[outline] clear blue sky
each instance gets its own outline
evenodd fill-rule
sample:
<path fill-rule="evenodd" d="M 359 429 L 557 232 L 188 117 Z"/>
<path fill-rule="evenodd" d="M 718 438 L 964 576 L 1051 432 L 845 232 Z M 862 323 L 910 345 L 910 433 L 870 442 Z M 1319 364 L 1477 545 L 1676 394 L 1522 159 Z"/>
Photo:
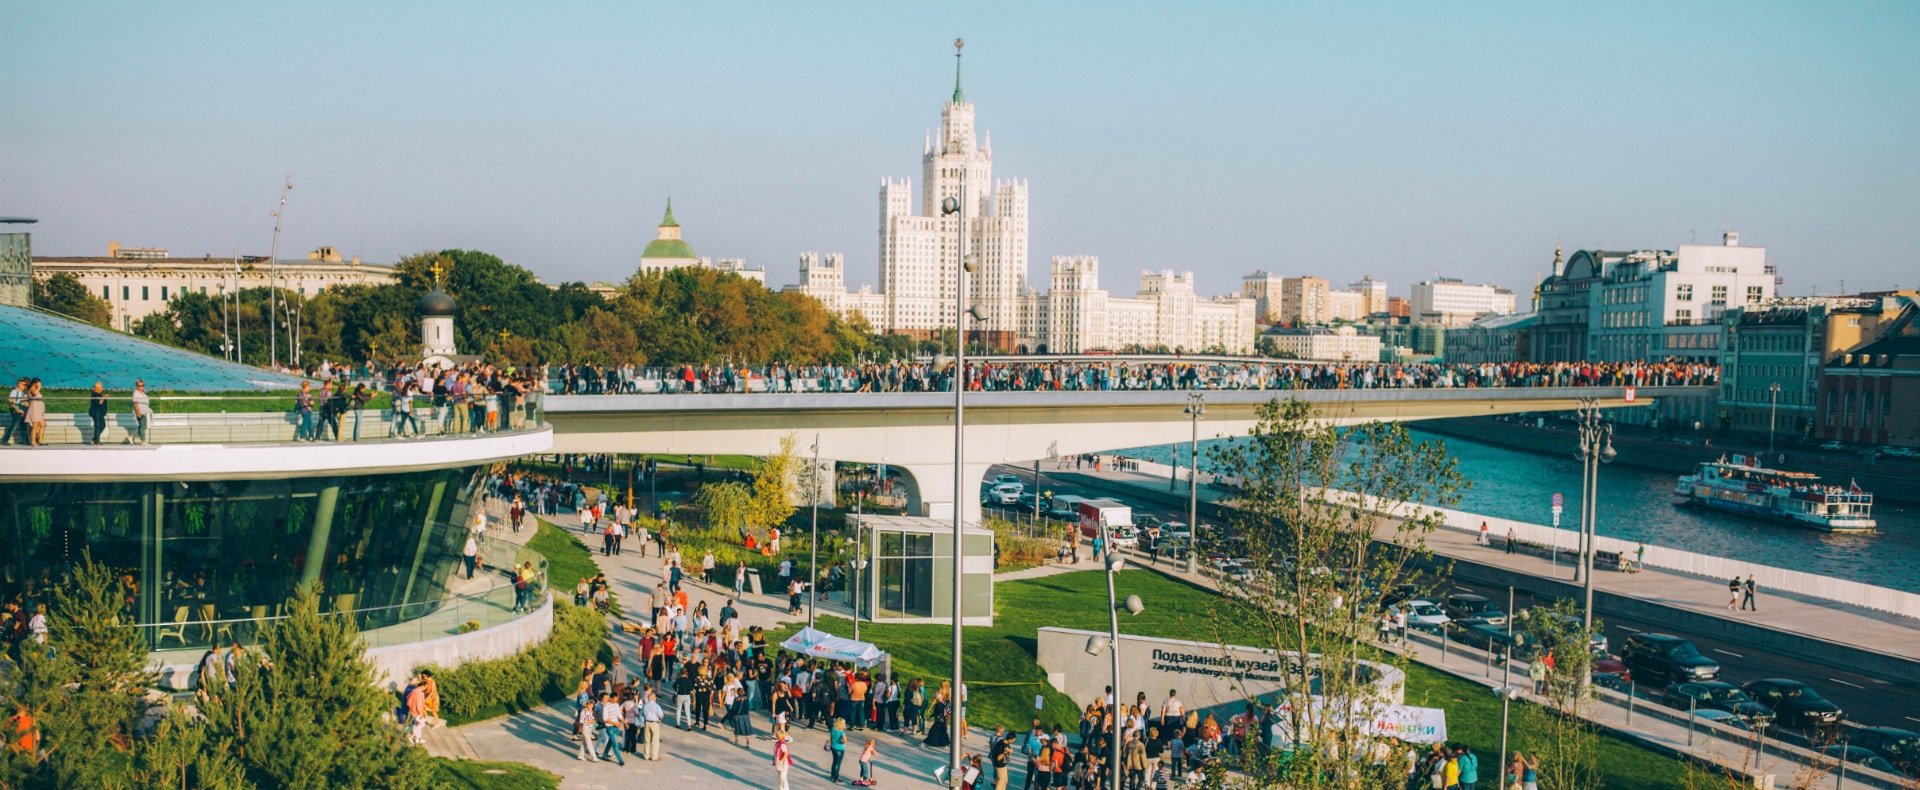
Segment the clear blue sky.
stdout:
<path fill-rule="evenodd" d="M 1099 254 L 1107 288 L 1130 294 L 1140 268 L 1196 269 L 1204 292 L 1229 292 L 1249 270 L 1388 280 L 1395 295 L 1436 272 L 1527 288 L 1555 247 L 1660 248 L 1714 239 L 1729 222 L 1780 266 L 1789 293 L 1920 285 L 1911 250 L 1920 216 L 1920 3 L 1320 3 L 1045 4 L 767 3 L 281 3 L 13 2 L 0 4 L 0 214 L 37 216 L 36 253 L 103 255 L 108 242 L 169 247 L 176 255 L 265 253 L 282 175 L 294 178 L 281 253 L 296 256 L 324 243 L 380 263 L 424 248 L 484 248 L 554 281 L 622 278 L 632 272 L 670 191 L 688 239 L 702 255 L 745 258 L 790 283 L 801 251 L 844 251 L 854 280 L 874 281 L 878 182 L 885 176 L 918 178 L 922 139 L 952 87 L 952 39 L 967 38 L 966 91 L 995 140 L 995 175 L 1031 180 L 1033 277 L 1043 279 L 1051 254 Z"/>

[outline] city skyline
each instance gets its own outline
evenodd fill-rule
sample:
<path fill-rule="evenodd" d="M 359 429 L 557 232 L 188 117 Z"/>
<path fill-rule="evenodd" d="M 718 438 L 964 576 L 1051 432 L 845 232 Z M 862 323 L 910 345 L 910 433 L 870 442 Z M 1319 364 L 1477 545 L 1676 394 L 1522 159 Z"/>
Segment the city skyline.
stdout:
<path fill-rule="evenodd" d="M 2 126 L 0 214 L 35 216 L 38 255 L 101 255 L 109 241 L 169 248 L 177 255 L 266 252 L 280 178 L 294 178 L 281 257 L 326 245 L 382 263 L 422 249 L 485 248 L 552 281 L 621 279 L 633 272 L 668 195 L 702 253 L 766 268 L 772 286 L 792 282 L 804 250 L 844 252 L 849 285 L 877 284 L 871 184 L 894 176 L 952 84 L 951 38 L 968 38 L 967 85 L 983 131 L 1001 131 L 1006 170 L 1029 180 L 1039 202 L 1026 278 L 1043 283 L 1045 257 L 1094 253 L 1121 282 L 1140 270 L 1193 269 L 1202 294 L 1231 294 L 1249 271 L 1387 281 L 1396 295 L 1437 273 L 1504 285 L 1521 294 L 1550 269 L 1552 248 L 1669 249 L 1735 228 L 1779 265 L 1788 294 L 1903 286 L 1896 248 L 1920 201 L 1905 184 L 1920 162 L 1902 134 L 1912 123 L 1916 57 L 1897 45 L 1919 14 L 1904 5 L 1826 13 L 1731 6 L 1636 12 L 1512 10 L 1459 17 L 1412 6 L 1299 14 L 1267 10 L 1097 13 L 1086 6 L 935 21 L 892 10 L 815 14 L 768 7 L 747 23 L 699 8 L 635 12 L 568 6 L 531 22 L 492 6 L 449 20 L 421 11 L 336 12 L 113 6 L 9 9 L 0 28 L 0 101 L 27 109 Z M 231 57 L 226 44 L 293 30 L 314 41 L 267 62 Z M 1581 56 L 1575 43 L 1608 40 L 1661 57 Z"/>

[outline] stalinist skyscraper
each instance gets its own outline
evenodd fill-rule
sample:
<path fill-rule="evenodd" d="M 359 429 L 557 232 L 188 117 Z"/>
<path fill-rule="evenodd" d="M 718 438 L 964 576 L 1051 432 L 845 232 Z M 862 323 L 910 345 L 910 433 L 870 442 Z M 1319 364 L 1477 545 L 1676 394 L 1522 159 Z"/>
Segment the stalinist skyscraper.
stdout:
<path fill-rule="evenodd" d="M 991 346 L 1009 347 L 1016 331 L 1018 296 L 1025 290 L 1028 255 L 1028 188 L 1025 181 L 993 181 L 990 133 L 983 142 L 976 137 L 974 105 L 967 100 L 961 87 L 960 54 L 956 41 L 956 80 L 951 100 L 944 104 L 938 136 L 929 134 L 924 144 L 921 200 L 916 213 L 909 180 L 884 179 L 880 190 L 879 285 L 887 309 L 880 328 L 926 336 L 954 324 L 957 217 L 940 215 L 944 199 L 960 195 L 964 183 L 966 255 L 979 263 L 969 282 L 969 305 L 978 305 L 988 318 L 977 327 L 979 340 Z"/>

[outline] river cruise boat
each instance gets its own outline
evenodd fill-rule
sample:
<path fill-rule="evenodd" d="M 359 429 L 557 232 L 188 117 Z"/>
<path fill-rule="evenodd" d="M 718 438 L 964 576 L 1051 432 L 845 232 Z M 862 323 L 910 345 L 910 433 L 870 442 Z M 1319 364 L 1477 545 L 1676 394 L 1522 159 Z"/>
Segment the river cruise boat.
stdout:
<path fill-rule="evenodd" d="M 1872 531 L 1877 525 L 1871 515 L 1872 496 L 1854 484 L 1843 486 L 1824 484 L 1814 474 L 1763 468 L 1755 456 L 1735 454 L 1717 461 L 1701 463 L 1694 474 L 1680 477 L 1675 491 L 1684 504 L 1718 509 L 1825 531 Z"/>

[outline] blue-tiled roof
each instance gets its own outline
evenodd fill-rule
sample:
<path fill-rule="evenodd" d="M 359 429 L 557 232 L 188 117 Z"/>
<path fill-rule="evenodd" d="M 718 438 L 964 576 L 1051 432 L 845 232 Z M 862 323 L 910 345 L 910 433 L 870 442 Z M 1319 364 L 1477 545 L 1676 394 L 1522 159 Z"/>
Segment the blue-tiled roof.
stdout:
<path fill-rule="evenodd" d="M 82 322 L 18 307 L 0 305 L 0 386 L 9 386 L 20 377 L 39 377 L 49 388 L 90 388 L 95 381 L 102 381 L 112 390 L 130 389 L 137 378 L 145 381 L 149 390 L 206 391 L 282 390 L 299 387 L 297 378 L 166 346 Z"/>

